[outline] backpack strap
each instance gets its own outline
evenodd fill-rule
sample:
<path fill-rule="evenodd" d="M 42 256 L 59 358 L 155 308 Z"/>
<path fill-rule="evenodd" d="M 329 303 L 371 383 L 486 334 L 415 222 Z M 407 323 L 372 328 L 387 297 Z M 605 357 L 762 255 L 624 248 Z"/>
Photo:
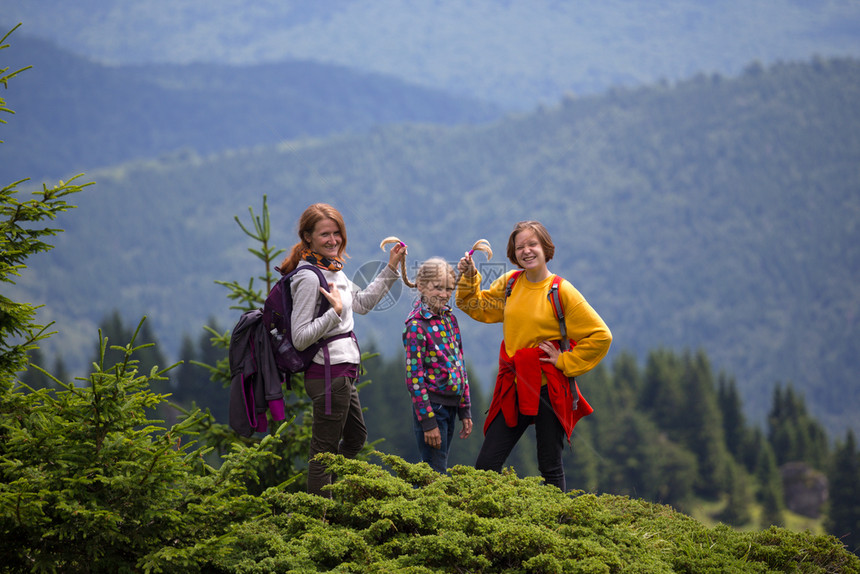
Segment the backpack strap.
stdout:
<path fill-rule="evenodd" d="M 313 271 L 316 274 L 321 286 L 329 292 L 330 288 L 326 279 L 321 269 L 315 265 L 311 264 L 312 265 L 304 265 L 297 267 L 291 272 L 280 279 L 285 282 L 284 289 L 282 289 L 282 297 L 284 298 L 283 307 L 286 308 L 286 289 L 290 287 L 287 284 L 290 278 L 300 271 L 307 270 Z M 326 297 L 321 297 L 320 307 L 316 317 L 318 317 L 325 313 L 331 305 Z"/>
<path fill-rule="evenodd" d="M 547 296 L 553 308 L 553 311 L 558 321 L 562 337 L 560 344 L 562 351 L 566 351 L 570 349 L 570 345 L 566 329 L 564 310 L 560 299 L 559 290 L 559 286 L 562 280 L 557 274 L 553 280 Z"/>
<path fill-rule="evenodd" d="M 514 271 L 510 276 L 507 283 L 505 291 L 505 300 L 511 295 L 514 284 L 523 271 L 524 270 L 520 269 Z"/>
<path fill-rule="evenodd" d="M 320 340 L 320 345 L 323 352 L 324 358 L 325 397 L 325 415 L 331 415 L 331 381 L 332 383 L 331 370 L 330 353 L 328 347 L 328 343 L 339 339 L 351 337 L 358 345 L 357 339 L 353 331 L 349 331 L 351 332 L 339 334 L 326 338 Z"/>
<path fill-rule="evenodd" d="M 561 334 L 560 347 L 563 352 L 570 350 L 570 341 L 567 335 L 563 305 L 561 301 L 559 291 L 562 278 L 556 275 L 553 280 L 547 296 L 551 304 L 554 313 L 558 321 Z M 572 398 L 573 410 L 577 410 L 579 397 L 577 390 L 575 378 L 568 377 Z"/>

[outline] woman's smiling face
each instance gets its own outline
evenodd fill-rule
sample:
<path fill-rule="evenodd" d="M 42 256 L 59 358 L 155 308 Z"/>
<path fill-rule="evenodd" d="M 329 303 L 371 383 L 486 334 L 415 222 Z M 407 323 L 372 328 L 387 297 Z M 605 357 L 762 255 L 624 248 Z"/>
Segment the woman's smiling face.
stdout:
<path fill-rule="evenodd" d="M 317 222 L 312 233 L 306 235 L 305 239 L 308 243 L 311 250 L 316 253 L 331 259 L 337 257 L 341 245 L 343 240 L 340 229 L 335 221 L 331 219 L 323 219 Z"/>
<path fill-rule="evenodd" d="M 535 232 L 530 229 L 524 229 L 517 234 L 514 242 L 516 259 L 518 264 L 525 270 L 532 270 L 539 269 L 546 266 L 546 260 L 543 248 Z"/>

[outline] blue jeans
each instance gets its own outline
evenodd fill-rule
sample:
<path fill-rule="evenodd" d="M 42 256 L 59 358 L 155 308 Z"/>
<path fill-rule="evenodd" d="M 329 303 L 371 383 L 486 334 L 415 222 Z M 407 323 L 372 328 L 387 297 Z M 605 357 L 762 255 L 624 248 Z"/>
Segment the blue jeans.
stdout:
<path fill-rule="evenodd" d="M 446 472 L 448 456 L 456 426 L 458 410 L 458 406 L 447 406 L 431 403 L 435 419 L 441 435 L 441 445 L 439 449 L 433 448 L 426 444 L 424 437 L 424 432 L 413 408 L 413 427 L 418 448 L 422 461 L 428 463 L 432 469 L 441 474 Z"/>

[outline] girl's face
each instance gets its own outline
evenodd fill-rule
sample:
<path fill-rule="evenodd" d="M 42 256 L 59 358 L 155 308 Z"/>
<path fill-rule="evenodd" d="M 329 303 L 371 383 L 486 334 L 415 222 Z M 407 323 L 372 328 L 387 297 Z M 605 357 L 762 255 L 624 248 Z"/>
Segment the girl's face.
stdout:
<path fill-rule="evenodd" d="M 446 305 L 455 289 L 455 282 L 454 277 L 440 269 L 437 275 L 425 282 L 420 283 L 417 287 L 425 304 L 429 310 L 435 313 L 439 313 Z"/>
<path fill-rule="evenodd" d="M 525 270 L 538 270 L 546 266 L 546 260 L 543 248 L 535 232 L 530 229 L 525 229 L 517 234 L 514 243 L 516 259 L 519 265 Z"/>
<path fill-rule="evenodd" d="M 309 234 L 305 234 L 305 239 L 309 244 L 309 248 L 314 252 L 330 259 L 337 257 L 342 240 L 341 232 L 336 222 L 331 219 L 322 219 L 316 223 L 313 232 Z"/>

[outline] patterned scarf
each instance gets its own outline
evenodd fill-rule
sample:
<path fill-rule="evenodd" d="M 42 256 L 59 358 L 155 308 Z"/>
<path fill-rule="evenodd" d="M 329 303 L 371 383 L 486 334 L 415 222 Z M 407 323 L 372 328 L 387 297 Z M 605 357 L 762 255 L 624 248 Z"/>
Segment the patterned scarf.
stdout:
<path fill-rule="evenodd" d="M 336 272 L 343 268 L 343 262 L 338 259 L 330 259 L 319 254 L 307 248 L 304 248 L 301 253 L 301 259 L 321 268 Z"/>

